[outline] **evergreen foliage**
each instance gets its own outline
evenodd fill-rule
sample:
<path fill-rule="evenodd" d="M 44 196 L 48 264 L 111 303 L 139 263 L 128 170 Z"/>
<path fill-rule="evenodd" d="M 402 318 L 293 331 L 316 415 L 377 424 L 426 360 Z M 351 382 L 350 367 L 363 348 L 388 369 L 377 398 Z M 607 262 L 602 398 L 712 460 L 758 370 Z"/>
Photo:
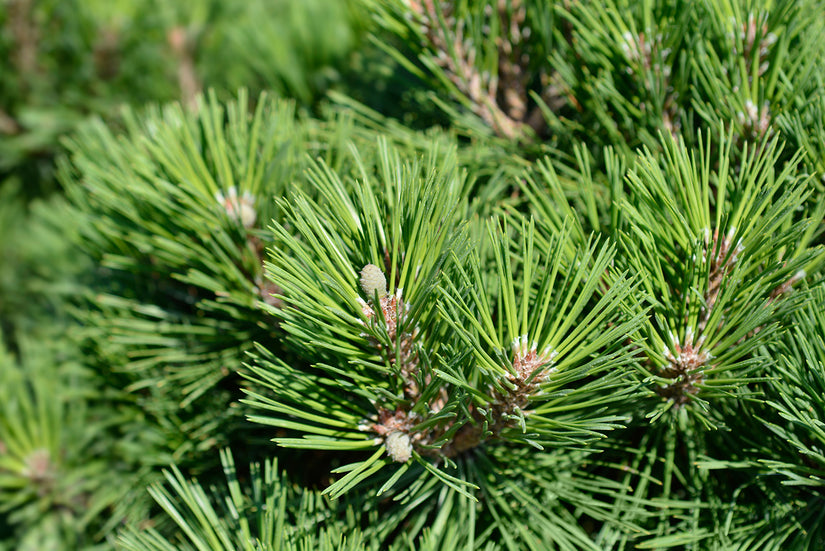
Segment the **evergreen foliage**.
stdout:
<path fill-rule="evenodd" d="M 179 102 L 169 103 L 164 76 L 146 73 L 147 95 L 161 102 L 116 109 L 143 66 L 139 54 L 102 90 L 91 73 L 65 80 L 79 101 L 54 100 L 73 115 L 58 129 L 32 124 L 47 149 L 69 127 L 57 168 L 63 195 L 26 199 L 23 133 L 2 145 L 0 218 L 0 549 L 236 550 L 668 549 L 815 550 L 824 547 L 825 475 L 825 306 L 823 230 L 825 125 L 822 2 L 605 2 L 381 0 L 317 2 L 302 7 L 263 3 L 197 3 L 187 14 L 151 3 L 133 5 L 135 21 L 163 20 Z M 93 35 L 87 13 L 43 2 L 35 8 L 63 14 L 78 38 Z M 24 66 L 0 90 L 24 111 Z M 30 4 L 16 0 L 0 20 L 5 25 Z M 1 45 L 22 60 L 19 43 L 6 37 Z M 339 22 L 313 25 L 328 9 Z M 46 77 L 59 80 L 68 63 Z"/>
<path fill-rule="evenodd" d="M 32 198 L 54 190 L 53 165 L 60 137 L 77 128 L 90 114 L 116 121 L 121 105 L 180 100 L 189 107 L 202 89 L 215 88 L 228 98 L 242 85 L 258 93 L 263 90 L 299 100 L 305 106 L 315 105 L 325 90 L 345 80 L 344 70 L 335 70 L 358 45 L 358 29 L 364 25 L 364 14 L 354 2 L 314 0 L 298 3 L 286 1 L 223 2 L 215 0 L 173 3 L 150 0 L 99 1 L 61 0 L 7 0 L 0 8 L 0 177 L 0 182 L 11 176 L 26 181 L 25 196 Z"/>

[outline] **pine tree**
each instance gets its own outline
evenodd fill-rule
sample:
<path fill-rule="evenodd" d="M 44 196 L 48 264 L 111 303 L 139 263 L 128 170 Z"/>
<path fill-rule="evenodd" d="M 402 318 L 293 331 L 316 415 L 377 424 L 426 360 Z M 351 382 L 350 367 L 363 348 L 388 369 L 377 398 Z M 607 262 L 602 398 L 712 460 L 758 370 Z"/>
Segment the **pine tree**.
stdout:
<path fill-rule="evenodd" d="M 55 545 L 135 551 L 245 549 L 820 549 L 822 545 L 825 342 L 822 155 L 824 148 L 822 2 L 777 2 L 476 2 L 363 0 L 347 6 L 371 19 L 369 49 L 352 57 L 341 86 L 312 110 L 269 94 L 205 92 L 182 103 L 123 109 L 117 125 L 91 120 L 67 138 L 58 173 L 67 198 L 50 207 L 77 259 L 48 308 L 74 317 L 67 351 L 37 350 L 37 331 L 6 336 L 0 422 L 0 528 L 7 548 Z M 284 89 L 302 101 L 309 82 L 284 79 Z"/>

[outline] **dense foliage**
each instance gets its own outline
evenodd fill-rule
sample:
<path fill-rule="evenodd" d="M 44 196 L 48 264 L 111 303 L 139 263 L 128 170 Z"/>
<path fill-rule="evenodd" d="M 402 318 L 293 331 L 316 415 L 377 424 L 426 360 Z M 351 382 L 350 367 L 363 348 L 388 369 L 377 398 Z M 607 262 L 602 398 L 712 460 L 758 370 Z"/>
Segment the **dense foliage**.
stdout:
<path fill-rule="evenodd" d="M 198 2 L 185 9 L 154 2 L 123 2 L 115 9 L 96 3 L 13 0 L 3 6 L 0 144 L 0 549 L 249 550 L 312 549 L 821 549 L 824 545 L 825 290 L 822 230 L 825 213 L 825 68 L 822 2 L 608 2 L 380 0 L 291 2 Z"/>

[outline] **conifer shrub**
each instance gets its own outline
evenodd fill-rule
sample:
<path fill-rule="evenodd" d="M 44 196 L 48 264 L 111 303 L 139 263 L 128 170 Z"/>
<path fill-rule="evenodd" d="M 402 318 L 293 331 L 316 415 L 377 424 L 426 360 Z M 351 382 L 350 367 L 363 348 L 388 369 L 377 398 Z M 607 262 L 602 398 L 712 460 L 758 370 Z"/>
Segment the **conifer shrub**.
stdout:
<path fill-rule="evenodd" d="M 54 367 L 27 368 L 15 354 L 4 355 L 0 437 L 0 525 L 29 547 L 51 539 L 76 548 L 104 547 L 128 550 L 433 549 L 820 549 L 825 543 L 823 525 L 825 333 L 822 67 L 822 2 L 606 2 L 363 0 L 358 6 L 372 16 L 371 39 L 394 74 L 375 88 L 415 78 L 417 83 L 390 96 L 421 109 L 421 119 L 359 93 L 333 93 L 312 113 L 285 99 L 241 90 L 230 99 L 209 91 L 191 102 L 124 110 L 118 127 L 92 121 L 71 135 L 59 168 L 72 246 L 91 265 L 72 279 L 73 354 Z"/>

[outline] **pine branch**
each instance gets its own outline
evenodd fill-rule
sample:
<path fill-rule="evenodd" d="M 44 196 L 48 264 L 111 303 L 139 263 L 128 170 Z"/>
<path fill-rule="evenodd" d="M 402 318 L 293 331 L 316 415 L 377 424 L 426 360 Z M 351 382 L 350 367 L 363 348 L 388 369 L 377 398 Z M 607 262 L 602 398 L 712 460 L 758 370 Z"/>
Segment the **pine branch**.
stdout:
<path fill-rule="evenodd" d="M 625 204 L 629 224 L 626 236 L 642 246 L 623 242 L 630 265 L 642 273 L 654 313 L 644 333 L 646 341 L 639 343 L 650 360 L 645 375 L 659 378 L 657 391 L 666 401 L 666 409 L 725 395 L 741 390 L 760 365 L 755 355 L 760 344 L 767 341 L 777 326 L 773 323 L 800 303 L 783 292 L 804 277 L 807 268 L 819 264 L 822 256 L 818 249 L 808 249 L 799 241 L 809 221 L 795 222 L 794 213 L 810 192 L 804 181 L 794 178 L 790 163 L 778 174 L 774 170 L 780 154 L 775 141 L 758 149 L 752 156 L 746 149 L 742 166 L 735 171 L 730 166 L 729 142 L 722 136 L 718 161 L 711 161 L 709 146 L 702 146 L 698 159 L 690 157 L 682 144 L 666 143 L 665 168 L 648 152 L 627 177 L 632 190 Z M 711 171 L 711 162 L 718 166 L 718 172 Z M 665 412 L 658 407 L 654 419 Z"/>
<path fill-rule="evenodd" d="M 24 546 L 53 545 L 63 548 L 81 548 L 90 545 L 117 524 L 144 514 L 148 505 L 142 497 L 143 485 L 150 477 L 125 450 L 108 447 L 117 431 L 110 418 L 112 404 L 107 402 L 96 392 L 94 375 L 82 366 L 64 343 L 60 349 L 43 344 L 32 337 L 21 337 L 19 359 L 14 358 L 0 346 L 0 504 L 0 517 L 7 528 L 0 540 L 13 539 L 10 543 Z"/>
<path fill-rule="evenodd" d="M 178 527 L 173 536 L 165 536 L 155 528 L 142 530 L 132 529 L 120 534 L 118 549 L 133 551 L 169 551 L 173 550 L 226 551 L 248 550 L 265 551 L 308 549 L 337 550 L 376 549 L 375 543 L 367 547 L 360 532 L 317 493 L 309 491 L 299 494 L 280 472 L 276 461 L 267 461 L 264 465 L 254 464 L 250 467 L 249 480 L 242 488 L 232 455 L 227 451 L 222 451 L 221 460 L 226 481 L 221 488 L 213 487 L 208 491 L 196 481 L 188 481 L 176 467 L 165 473 L 166 484 L 154 484 L 149 492 L 166 515 Z"/>
<path fill-rule="evenodd" d="M 91 124 L 71 143 L 72 165 L 63 166 L 63 178 L 82 228 L 80 244 L 102 267 L 88 296 L 92 310 L 82 313 L 89 342 L 106 343 L 108 358 L 104 369 L 127 374 L 122 384 L 135 394 L 144 395 L 142 407 L 168 429 L 186 434 L 177 452 L 217 444 L 215 428 L 237 417 L 237 409 L 226 407 L 236 390 L 224 382 L 231 379 L 255 340 L 273 342 L 274 321 L 261 312 L 260 303 L 276 303 L 271 294 L 278 291 L 263 279 L 263 253 L 268 234 L 261 229 L 273 213 L 266 197 L 280 193 L 300 165 L 298 153 L 290 143 L 293 132 L 299 135 L 292 106 L 262 97 L 252 113 L 245 93 L 224 108 L 213 96 L 203 99 L 199 112 L 190 114 L 171 106 L 162 111 L 155 109 L 141 116 L 125 111 L 126 135 L 117 137 L 99 122 Z"/>
<path fill-rule="evenodd" d="M 380 41 L 377 36 L 374 40 L 409 71 L 424 78 L 431 77 L 454 102 L 473 114 L 477 121 L 465 118 L 453 104 L 442 100 L 436 94 L 432 97 L 454 120 L 463 122 L 478 133 L 490 132 L 507 140 L 527 139 L 545 126 L 538 110 L 530 101 L 530 92 L 545 75 L 539 69 L 541 59 L 530 58 L 543 51 L 549 32 L 545 27 L 547 21 L 552 20 L 552 8 L 543 2 L 489 2 L 473 4 L 425 0 L 410 2 L 404 5 L 390 2 L 375 2 L 373 6 L 381 26 L 399 34 L 414 51 L 410 57 L 417 56 L 418 65 L 410 60 L 407 53 Z M 545 97 L 552 102 L 549 86 Z"/>

